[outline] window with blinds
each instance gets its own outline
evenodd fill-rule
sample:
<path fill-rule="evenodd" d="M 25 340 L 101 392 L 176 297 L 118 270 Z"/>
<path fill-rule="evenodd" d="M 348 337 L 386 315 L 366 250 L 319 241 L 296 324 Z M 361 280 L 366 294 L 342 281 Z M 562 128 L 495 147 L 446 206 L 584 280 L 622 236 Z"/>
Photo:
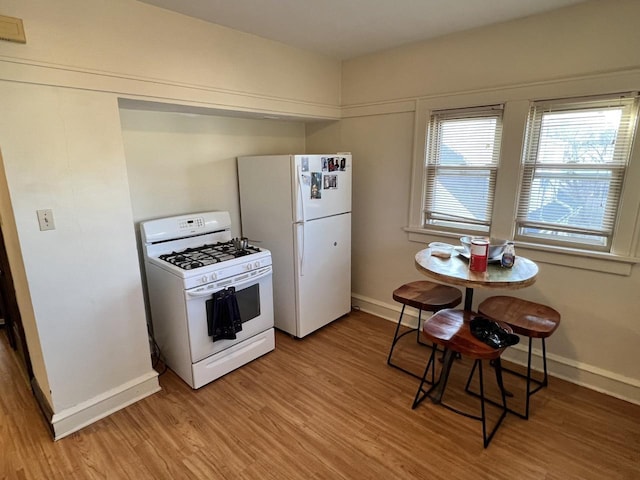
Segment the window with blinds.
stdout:
<path fill-rule="evenodd" d="M 428 126 L 424 186 L 423 226 L 437 226 L 444 229 L 489 232 L 491 221 L 502 131 L 502 106 L 488 106 L 479 108 L 441 111 L 432 112 Z"/>
<path fill-rule="evenodd" d="M 636 123 L 638 106 L 637 95 L 621 95 L 613 97 L 584 100 L 537 102 L 533 104 L 529 115 L 523 155 L 524 166 L 516 220 L 516 234 L 520 239 L 542 243 L 579 247 L 602 251 L 610 251 Z"/>

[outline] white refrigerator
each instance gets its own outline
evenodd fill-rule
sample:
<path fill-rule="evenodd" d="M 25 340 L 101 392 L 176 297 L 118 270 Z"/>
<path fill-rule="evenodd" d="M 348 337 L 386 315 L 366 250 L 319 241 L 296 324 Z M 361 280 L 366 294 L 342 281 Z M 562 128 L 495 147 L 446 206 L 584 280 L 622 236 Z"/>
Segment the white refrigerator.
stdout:
<path fill-rule="evenodd" d="M 350 154 L 329 154 L 325 155 L 291 155 L 247 156 L 238 158 L 238 171 L 242 228 L 242 233 L 250 242 L 271 251 L 273 264 L 274 318 L 275 327 L 300 339 L 347 313 L 351 310 L 351 221 L 352 159 Z"/>

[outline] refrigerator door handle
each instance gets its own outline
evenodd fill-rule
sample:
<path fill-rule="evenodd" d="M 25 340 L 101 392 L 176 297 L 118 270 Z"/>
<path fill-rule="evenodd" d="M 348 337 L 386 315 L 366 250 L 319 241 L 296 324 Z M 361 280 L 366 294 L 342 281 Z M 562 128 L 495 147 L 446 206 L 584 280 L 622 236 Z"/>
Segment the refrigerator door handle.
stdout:
<path fill-rule="evenodd" d="M 297 164 L 297 187 L 298 185 L 296 196 L 297 194 L 296 209 L 296 221 L 300 221 L 305 222 L 305 218 L 304 197 L 302 177 L 301 166 Z M 301 212 L 301 219 L 298 215 L 298 208 Z"/>
<path fill-rule="evenodd" d="M 305 236 L 304 232 L 305 228 L 305 223 L 296 223 L 296 231 L 298 246 L 297 246 L 299 270 L 299 276 L 304 276 L 304 264 L 305 242 Z M 302 235 L 299 235 L 301 231 Z"/>

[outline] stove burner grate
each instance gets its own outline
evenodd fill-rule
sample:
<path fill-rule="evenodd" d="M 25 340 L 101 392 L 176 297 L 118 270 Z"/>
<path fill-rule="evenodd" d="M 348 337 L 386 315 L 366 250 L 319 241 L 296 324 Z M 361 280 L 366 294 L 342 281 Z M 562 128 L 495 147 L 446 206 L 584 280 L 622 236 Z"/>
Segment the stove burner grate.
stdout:
<path fill-rule="evenodd" d="M 232 241 L 214 244 L 210 244 L 189 248 L 182 251 L 160 255 L 159 258 L 184 270 L 190 270 L 222 262 L 244 256 L 259 253 L 260 249 L 257 247 L 249 245 L 244 249 L 236 249 Z"/>

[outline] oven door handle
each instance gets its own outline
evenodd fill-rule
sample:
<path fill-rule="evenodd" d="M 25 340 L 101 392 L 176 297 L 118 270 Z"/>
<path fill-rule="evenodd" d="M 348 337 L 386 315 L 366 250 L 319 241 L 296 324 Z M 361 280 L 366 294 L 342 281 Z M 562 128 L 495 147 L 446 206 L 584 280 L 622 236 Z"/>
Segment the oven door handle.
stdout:
<path fill-rule="evenodd" d="M 205 290 L 201 291 L 187 292 L 187 296 L 191 298 L 195 298 L 208 297 L 221 290 L 223 289 L 221 288 L 217 288 L 215 289 Z"/>
<path fill-rule="evenodd" d="M 218 291 L 230 286 L 240 288 L 244 285 L 253 283 L 269 275 L 273 272 L 271 267 L 266 267 L 256 275 L 244 277 L 244 276 L 249 274 L 243 274 L 236 277 L 227 282 L 222 282 L 215 287 L 210 289 L 199 287 L 192 291 L 187 291 L 186 293 L 188 297 L 192 298 L 205 297 L 210 296 Z M 239 277 L 239 281 L 235 280 Z"/>

